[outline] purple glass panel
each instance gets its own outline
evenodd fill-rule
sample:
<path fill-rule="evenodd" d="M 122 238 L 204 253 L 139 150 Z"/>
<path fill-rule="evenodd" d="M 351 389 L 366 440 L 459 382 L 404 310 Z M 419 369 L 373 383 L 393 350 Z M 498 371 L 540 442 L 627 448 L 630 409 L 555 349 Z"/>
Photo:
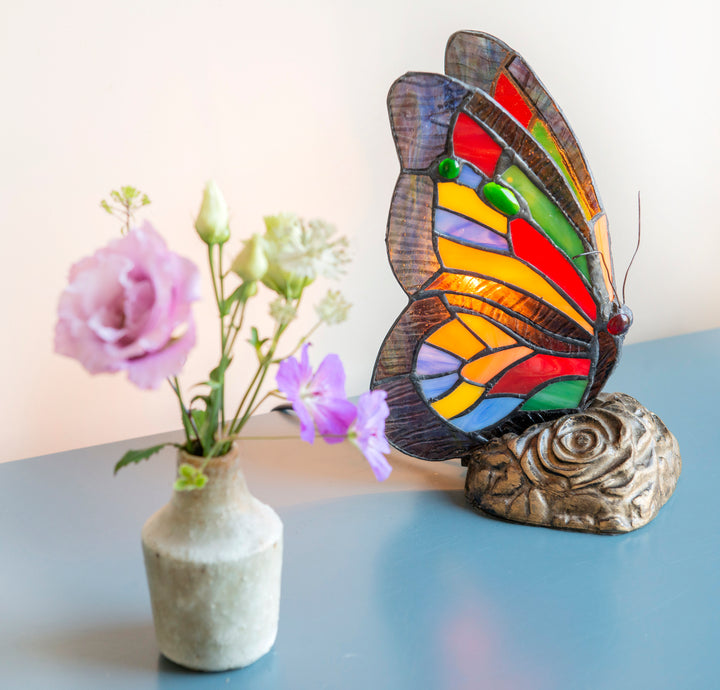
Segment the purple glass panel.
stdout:
<path fill-rule="evenodd" d="M 434 229 L 437 234 L 446 237 L 463 240 L 468 243 L 476 245 L 505 251 L 509 250 L 507 240 L 501 235 L 464 217 L 446 210 L 438 208 L 435 212 L 435 220 Z"/>
<path fill-rule="evenodd" d="M 429 376 L 449 373 L 457 370 L 462 362 L 457 358 L 444 351 L 426 344 L 423 344 L 420 349 L 417 360 L 416 371 L 417 375 L 424 376 Z"/>

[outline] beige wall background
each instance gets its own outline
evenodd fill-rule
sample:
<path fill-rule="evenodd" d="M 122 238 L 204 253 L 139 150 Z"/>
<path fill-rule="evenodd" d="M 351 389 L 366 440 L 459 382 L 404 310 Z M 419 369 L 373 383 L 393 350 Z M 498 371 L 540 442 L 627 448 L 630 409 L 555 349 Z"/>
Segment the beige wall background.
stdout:
<path fill-rule="evenodd" d="M 384 239 L 387 212 L 398 169 L 385 106 L 386 92 L 396 77 L 409 70 L 442 72 L 445 41 L 454 30 L 472 28 L 496 34 L 524 55 L 564 110 L 585 150 L 610 219 L 617 273 L 623 274 L 636 240 L 636 192 L 642 190 L 644 243 L 629 280 L 628 301 L 636 316 L 629 343 L 720 326 L 720 229 L 715 215 L 720 147 L 717 26 L 720 12 L 711 1 L 606 0 L 600 4 L 565 0 L 497 2 L 470 0 L 253 2 L 212 0 L 34 1 L 0 5 L 0 73 L 3 97 L 0 112 L 0 211 L 3 269 L 0 273 L 0 304 L 4 327 L 0 341 L 2 461 L 179 428 L 179 420 L 170 390 L 147 393 L 135 389 L 122 375 L 90 377 L 76 362 L 52 354 L 55 309 L 70 265 L 116 236 L 117 226 L 97 205 L 113 187 L 133 183 L 154 200 L 146 214 L 174 250 L 204 266 L 204 249 L 191 228 L 206 178 L 218 181 L 232 209 L 233 253 L 243 237 L 261 229 L 263 215 L 284 210 L 331 219 L 351 240 L 355 259 L 342 287 L 354 306 L 349 322 L 316 334 L 313 349 L 315 364 L 329 351 L 342 354 L 351 395 L 366 389 L 377 348 L 406 300 L 386 261 Z M 204 302 L 195 310 L 201 337 L 182 378 L 186 384 L 203 379 L 214 364 L 217 342 L 208 281 L 204 283 Z M 245 379 L 242 356 L 237 357 L 231 385 L 237 390 Z M 253 315 L 258 327 L 269 326 L 265 304 Z M 307 310 L 296 333 L 311 325 L 313 310 Z"/>

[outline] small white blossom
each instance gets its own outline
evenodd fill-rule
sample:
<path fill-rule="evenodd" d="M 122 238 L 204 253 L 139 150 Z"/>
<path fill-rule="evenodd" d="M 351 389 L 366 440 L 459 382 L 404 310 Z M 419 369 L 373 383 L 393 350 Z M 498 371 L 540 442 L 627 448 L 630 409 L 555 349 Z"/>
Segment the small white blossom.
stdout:
<path fill-rule="evenodd" d="M 292 321 L 297 315 L 296 308 L 282 297 L 279 297 L 270 304 L 269 309 L 271 317 L 281 325 L 286 325 Z"/>
<path fill-rule="evenodd" d="M 335 232 L 334 226 L 317 219 L 305 224 L 294 214 L 281 214 L 265 219 L 267 231 L 265 238 L 267 247 L 266 254 L 270 263 L 268 284 L 275 289 L 291 283 L 301 283 L 308 284 L 320 276 L 337 279 L 344 270 L 344 266 L 349 260 L 347 253 L 348 242 L 344 236 L 331 241 L 331 237 Z"/>
<path fill-rule="evenodd" d="M 347 302 L 339 291 L 329 291 L 316 306 L 316 312 L 320 320 L 328 325 L 336 325 L 346 320 L 351 304 Z"/>

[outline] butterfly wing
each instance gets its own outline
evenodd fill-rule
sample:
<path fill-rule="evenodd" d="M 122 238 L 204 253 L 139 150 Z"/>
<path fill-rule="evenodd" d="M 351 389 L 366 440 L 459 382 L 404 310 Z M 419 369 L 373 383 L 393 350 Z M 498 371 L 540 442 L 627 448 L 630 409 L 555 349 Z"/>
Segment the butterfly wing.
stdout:
<path fill-rule="evenodd" d="M 484 32 L 462 31 L 452 35 L 448 41 L 445 57 L 445 72 L 449 76 L 474 87 L 487 94 L 513 116 L 546 151 L 561 172 L 573 193 L 590 229 L 590 241 L 602 257 L 600 265 L 607 296 L 611 301 L 614 297 L 611 250 L 606 216 L 596 190 L 591 172 L 575 136 L 564 115 L 535 74 L 522 57 L 500 40 Z M 567 207 L 561 206 L 567 213 Z"/>
<path fill-rule="evenodd" d="M 406 453 L 431 460 L 455 457 L 493 436 L 586 405 L 608 376 L 616 359 L 617 342 L 603 330 L 610 302 L 603 263 L 598 254 L 576 255 L 598 251 L 592 218 L 589 222 L 567 173 L 532 134 L 523 123 L 485 92 L 447 76 L 409 73 L 393 84 L 387 103 L 402 169 L 392 200 L 386 243 L 393 271 L 411 300 L 385 339 L 376 363 L 371 386 L 387 390 L 391 413 L 385 429 L 391 443 Z M 506 65 L 511 52 L 503 43 L 486 41 L 488 59 L 474 70 L 486 81 L 498 83 L 499 66 Z"/>

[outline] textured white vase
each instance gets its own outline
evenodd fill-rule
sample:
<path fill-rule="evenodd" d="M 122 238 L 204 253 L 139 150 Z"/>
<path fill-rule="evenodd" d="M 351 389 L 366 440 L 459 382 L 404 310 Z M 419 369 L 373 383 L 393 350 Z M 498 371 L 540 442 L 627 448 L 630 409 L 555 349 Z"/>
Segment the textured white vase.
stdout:
<path fill-rule="evenodd" d="M 247 666 L 266 654 L 273 646 L 277 633 L 280 594 L 283 527 L 277 513 L 250 495 L 240 465 L 240 455 L 236 445 L 227 455 L 212 459 L 205 470 L 210 480 L 202 490 L 174 493 L 171 501 L 148 520 L 142 530 L 143 549 L 157 640 L 162 653 L 174 662 L 195 670 L 218 671 Z M 201 460 L 180 451 L 177 462 L 199 465 Z"/>

